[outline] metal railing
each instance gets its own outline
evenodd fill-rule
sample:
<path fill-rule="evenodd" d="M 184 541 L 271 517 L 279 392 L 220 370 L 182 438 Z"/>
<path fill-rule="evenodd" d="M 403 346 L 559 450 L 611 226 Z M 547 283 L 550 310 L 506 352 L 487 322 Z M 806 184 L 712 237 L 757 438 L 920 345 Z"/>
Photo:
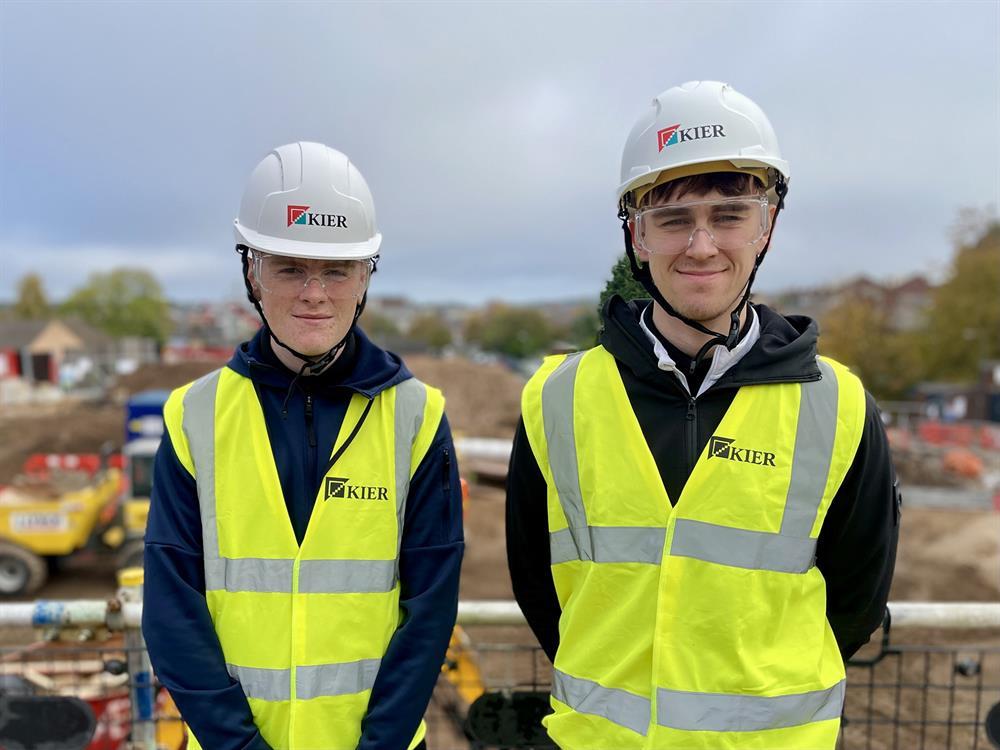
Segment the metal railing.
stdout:
<path fill-rule="evenodd" d="M 891 624 L 848 667 L 848 687 L 839 750 L 936 749 L 975 750 L 991 748 L 983 725 L 988 709 L 1000 700 L 1000 603 L 946 603 L 890 603 Z M 65 716 L 91 714 L 90 728 L 80 724 L 78 733 L 91 732 L 87 744 L 54 745 L 92 750 L 177 750 L 183 741 L 183 727 L 168 695 L 154 683 L 140 633 L 141 603 L 117 600 L 77 601 L 0 604 L 0 636 L 13 627 L 33 628 L 41 637 L 24 646 L 0 646 L 0 699 L 32 700 L 37 707 L 53 696 L 73 696 L 80 700 L 64 702 Z M 429 746 L 435 750 L 549 747 L 539 721 L 546 710 L 552 667 L 535 643 L 515 602 L 460 602 L 457 631 L 427 714 Z M 951 645 L 906 643 L 897 645 L 890 636 L 903 632 L 939 642 L 945 629 Z M 985 645 L 965 645 L 970 636 L 987 641 Z M 12 731 L 9 725 L 0 730 L 0 747 L 5 745 L 4 731 Z M 30 733 L 28 725 L 13 730 Z"/>

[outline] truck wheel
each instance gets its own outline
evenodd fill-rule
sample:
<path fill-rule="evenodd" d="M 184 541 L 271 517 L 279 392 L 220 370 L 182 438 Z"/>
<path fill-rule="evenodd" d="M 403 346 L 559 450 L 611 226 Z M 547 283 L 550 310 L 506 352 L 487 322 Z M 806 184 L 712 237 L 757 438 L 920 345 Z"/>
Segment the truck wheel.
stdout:
<path fill-rule="evenodd" d="M 134 567 L 142 568 L 143 564 L 144 542 L 140 539 L 125 543 L 119 552 L 116 560 L 118 569 Z"/>
<path fill-rule="evenodd" d="M 48 575 L 47 565 L 44 559 L 24 548 L 14 544 L 0 541 L 0 595 L 7 596 L 27 595 L 36 592 L 45 582 Z"/>

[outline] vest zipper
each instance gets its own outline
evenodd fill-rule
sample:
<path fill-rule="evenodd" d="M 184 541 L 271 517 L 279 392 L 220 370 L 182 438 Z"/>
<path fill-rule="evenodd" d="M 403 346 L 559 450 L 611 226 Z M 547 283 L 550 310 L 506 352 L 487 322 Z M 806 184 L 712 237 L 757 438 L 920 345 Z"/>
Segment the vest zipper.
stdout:
<path fill-rule="evenodd" d="M 314 429 L 313 420 L 313 403 L 311 395 L 306 395 L 305 404 L 305 414 L 309 446 L 315 448 L 317 445 L 317 441 Z"/>
<path fill-rule="evenodd" d="M 695 447 L 697 443 L 697 419 L 696 402 L 695 398 L 689 396 L 688 407 L 686 415 L 687 426 L 686 431 L 689 464 L 688 462 L 688 475 L 689 477 L 694 468 L 697 458 Z"/>

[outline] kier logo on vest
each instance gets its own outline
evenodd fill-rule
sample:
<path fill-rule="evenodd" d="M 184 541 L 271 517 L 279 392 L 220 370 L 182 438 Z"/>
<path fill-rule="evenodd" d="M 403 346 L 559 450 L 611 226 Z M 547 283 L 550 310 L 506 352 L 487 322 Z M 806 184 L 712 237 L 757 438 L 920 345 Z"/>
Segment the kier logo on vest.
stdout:
<path fill-rule="evenodd" d="M 388 501 L 387 488 L 381 486 L 359 485 L 352 485 L 349 478 L 327 477 L 325 481 L 325 487 L 324 500 L 337 499 L 368 501 Z"/>
<path fill-rule="evenodd" d="M 712 436 L 709 441 L 708 458 L 718 458 L 745 463 L 774 467 L 775 453 L 737 446 L 734 439 L 718 436 Z"/>

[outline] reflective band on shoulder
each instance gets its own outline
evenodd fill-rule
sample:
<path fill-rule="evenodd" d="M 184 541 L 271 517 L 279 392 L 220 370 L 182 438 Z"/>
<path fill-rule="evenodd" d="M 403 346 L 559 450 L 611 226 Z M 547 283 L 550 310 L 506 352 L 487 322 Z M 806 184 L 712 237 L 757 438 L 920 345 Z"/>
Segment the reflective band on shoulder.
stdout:
<path fill-rule="evenodd" d="M 838 381 L 832 366 L 820 359 L 816 359 L 822 374 L 822 380 L 802 384 L 795 446 L 791 469 L 791 476 L 780 534 L 796 537 L 809 537 L 824 495 L 830 471 L 837 425 L 838 403 Z"/>
<path fill-rule="evenodd" d="M 639 734 L 645 736 L 648 729 L 651 707 L 648 699 L 620 689 L 607 688 L 593 681 L 574 677 L 558 670 L 553 670 L 552 696 L 579 713 L 597 715 Z"/>
<path fill-rule="evenodd" d="M 300 666 L 296 668 L 296 699 L 305 700 L 325 696 L 335 696 L 359 693 L 372 688 L 380 665 L 380 659 L 368 659 L 355 662 L 309 666 Z"/>
<path fill-rule="evenodd" d="M 294 560 L 289 559 L 275 559 L 241 558 L 231 559 L 214 557 L 210 559 L 205 555 L 206 590 L 223 590 L 231 592 L 287 593 L 291 592 Z"/>
<path fill-rule="evenodd" d="M 547 379 L 542 388 L 542 403 L 543 421 L 550 466 L 560 502 L 568 523 L 569 530 L 578 550 L 578 559 L 593 560 L 593 551 L 589 544 L 589 537 L 577 533 L 588 526 L 580 485 L 574 430 L 574 393 L 576 376 L 583 352 L 569 354 L 555 369 Z"/>
<path fill-rule="evenodd" d="M 248 698 L 271 701 L 290 701 L 290 669 L 277 669 L 255 668 L 227 664 L 227 670 L 232 677 L 240 682 L 244 692 Z"/>
<path fill-rule="evenodd" d="M 184 396 L 182 425 L 196 472 L 196 482 L 202 526 L 203 548 L 207 590 L 219 590 L 225 587 L 225 566 L 219 564 L 219 547 L 216 520 L 215 471 L 215 411 L 217 388 L 222 371 L 217 370 L 194 382 Z"/>
<path fill-rule="evenodd" d="M 379 593 L 391 591 L 395 585 L 396 560 L 301 560 L 298 581 L 299 591 L 303 593 Z"/>
<path fill-rule="evenodd" d="M 395 386 L 395 396 L 394 419 L 396 504 L 397 518 L 397 559 L 400 547 L 405 515 L 405 510 L 410 480 L 410 459 L 413 444 L 422 424 L 427 395 L 425 384 L 411 377 Z"/>
<path fill-rule="evenodd" d="M 575 530 L 563 529 L 550 534 L 551 564 L 583 559 L 573 536 L 587 539 L 582 548 L 593 553 L 590 560 L 599 563 L 636 563 L 661 564 L 665 537 L 665 529 L 649 527 L 599 527 L 593 526 Z"/>
<path fill-rule="evenodd" d="M 839 718 L 842 712 L 845 690 L 845 680 L 828 689 L 797 694 L 772 697 L 687 692 L 662 689 L 657 689 L 657 724 L 680 730 L 725 732 L 732 731 L 754 731 L 799 726 L 810 723 Z"/>
<path fill-rule="evenodd" d="M 814 565 L 816 539 L 792 537 L 773 533 L 752 531 L 685 519 L 677 519 L 670 555 L 694 558 L 707 562 L 736 567 L 790 573 L 805 573 Z"/>

